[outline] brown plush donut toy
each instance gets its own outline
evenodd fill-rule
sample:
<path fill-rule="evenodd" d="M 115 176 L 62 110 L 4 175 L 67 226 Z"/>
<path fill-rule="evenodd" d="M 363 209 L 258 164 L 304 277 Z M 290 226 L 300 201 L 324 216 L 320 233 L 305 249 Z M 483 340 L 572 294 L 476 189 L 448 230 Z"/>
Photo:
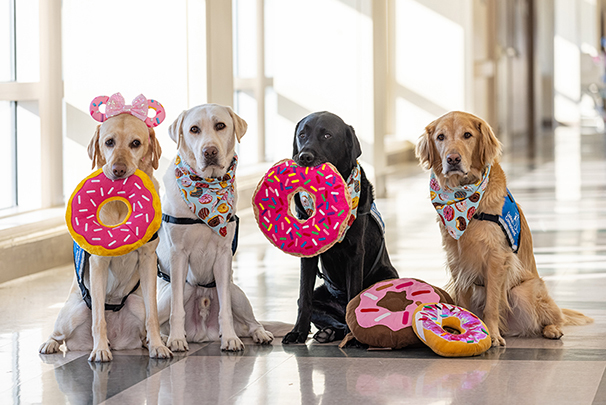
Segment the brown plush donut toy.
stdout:
<path fill-rule="evenodd" d="M 351 332 L 342 342 L 341 347 L 354 337 L 361 343 L 374 347 L 399 349 L 415 343 L 420 343 L 412 327 L 413 313 L 419 305 L 432 302 L 445 302 L 453 305 L 455 303 L 446 291 L 417 279 L 409 278 L 380 281 L 362 292 L 347 304 L 346 320 Z"/>

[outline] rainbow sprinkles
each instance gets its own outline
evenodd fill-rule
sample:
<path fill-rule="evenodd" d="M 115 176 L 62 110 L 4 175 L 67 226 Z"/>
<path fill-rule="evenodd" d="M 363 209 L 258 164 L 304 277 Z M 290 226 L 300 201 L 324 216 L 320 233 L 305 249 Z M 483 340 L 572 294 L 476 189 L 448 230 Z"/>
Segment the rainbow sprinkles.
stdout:
<path fill-rule="evenodd" d="M 301 257 L 310 257 L 315 256 L 327 250 L 335 244 L 346 230 L 351 209 L 351 196 L 344 180 L 335 167 L 329 163 L 323 163 L 314 167 L 299 166 L 290 158 L 277 163 L 269 169 L 260 182 L 253 196 L 253 208 L 259 228 L 271 243 L 286 253 Z M 294 217 L 290 209 L 292 199 L 295 194 L 303 191 L 308 192 L 313 200 L 314 212 L 307 220 L 302 221 Z"/>

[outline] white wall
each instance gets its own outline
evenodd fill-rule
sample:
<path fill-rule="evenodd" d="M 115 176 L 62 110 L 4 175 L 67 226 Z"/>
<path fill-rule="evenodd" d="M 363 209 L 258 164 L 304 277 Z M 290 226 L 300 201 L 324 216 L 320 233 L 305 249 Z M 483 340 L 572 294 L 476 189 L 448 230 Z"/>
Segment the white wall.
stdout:
<path fill-rule="evenodd" d="M 110 95 L 121 91 L 127 104 L 141 92 L 148 98 L 157 99 L 166 108 L 166 120 L 155 129 L 163 149 L 164 164 L 176 153 L 176 146 L 168 136 L 167 128 L 181 111 L 204 101 L 206 96 L 205 81 L 206 75 L 205 56 L 205 20 L 203 0 L 128 0 L 106 0 L 94 3 L 89 1 L 63 0 L 63 70 L 66 108 L 65 171 L 65 194 L 67 199 L 79 181 L 91 171 L 86 147 L 97 124 L 90 116 L 88 110 L 91 100 L 98 95 Z"/>

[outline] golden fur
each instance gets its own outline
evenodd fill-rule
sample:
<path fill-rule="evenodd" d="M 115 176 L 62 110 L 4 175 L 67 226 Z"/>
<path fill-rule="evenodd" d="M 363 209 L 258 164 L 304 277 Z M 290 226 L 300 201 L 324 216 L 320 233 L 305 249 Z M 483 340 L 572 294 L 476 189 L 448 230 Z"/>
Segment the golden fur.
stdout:
<path fill-rule="evenodd" d="M 560 309 L 551 298 L 543 281 L 538 274 L 533 253 L 533 245 L 531 232 L 521 209 L 518 205 L 521 224 L 520 247 L 518 253 L 514 254 L 498 224 L 488 221 L 472 220 L 459 240 L 452 238 L 440 220 L 440 229 L 451 277 L 449 288 L 457 305 L 467 308 L 483 318 L 491 334 L 493 346 L 506 345 L 502 335 L 513 336 L 529 336 L 541 333 L 545 338 L 559 339 L 563 334 L 561 329 L 562 325 L 591 323 L 592 319 L 576 311 Z M 489 183 L 476 211 L 500 216 L 506 193 L 506 176 L 499 163 L 501 145 L 488 124 L 480 118 L 468 113 L 455 111 L 446 114 L 429 124 L 420 138 L 416 150 L 416 155 L 423 167 L 433 170 L 441 186 L 447 185 L 453 187 L 473 183 L 480 179 L 487 165 L 492 165 Z"/>

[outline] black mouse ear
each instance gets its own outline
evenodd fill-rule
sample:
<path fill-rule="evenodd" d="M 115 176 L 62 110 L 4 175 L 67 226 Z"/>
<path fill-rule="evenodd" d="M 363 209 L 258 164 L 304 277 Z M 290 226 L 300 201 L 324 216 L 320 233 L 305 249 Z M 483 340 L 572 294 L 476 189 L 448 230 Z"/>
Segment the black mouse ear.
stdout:
<path fill-rule="evenodd" d="M 299 151 L 297 141 L 297 137 L 298 129 L 301 124 L 305 119 L 306 117 L 302 119 L 296 124 L 294 133 L 293 142 L 293 149 L 292 158 L 293 158 L 299 154 Z"/>
<path fill-rule="evenodd" d="M 354 128 L 350 125 L 348 125 L 347 135 L 349 140 L 350 140 L 352 145 L 351 149 L 352 153 L 352 159 L 355 160 L 362 154 L 362 152 L 360 144 L 355 132 Z"/>

